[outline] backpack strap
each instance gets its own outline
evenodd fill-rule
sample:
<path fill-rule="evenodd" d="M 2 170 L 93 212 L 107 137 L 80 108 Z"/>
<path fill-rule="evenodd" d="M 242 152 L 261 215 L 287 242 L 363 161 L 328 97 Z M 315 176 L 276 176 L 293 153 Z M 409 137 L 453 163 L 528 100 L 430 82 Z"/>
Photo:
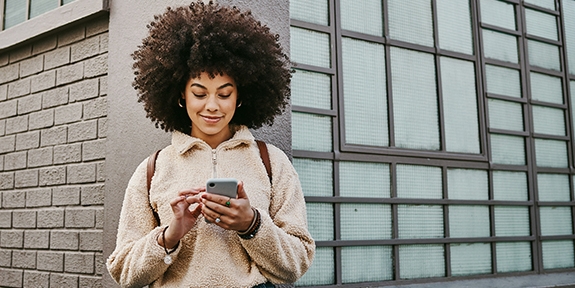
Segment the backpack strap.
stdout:
<path fill-rule="evenodd" d="M 269 155 L 266 143 L 262 141 L 258 140 L 256 140 L 256 142 L 260 152 L 260 156 L 264 165 L 266 169 L 270 184 L 272 183 L 272 173 Z"/>
<path fill-rule="evenodd" d="M 161 149 L 155 152 L 148 158 L 147 167 L 147 183 L 148 199 L 150 207 L 152 211 L 158 227 L 159 225 L 160 227 L 160 219 L 158 214 L 156 210 L 155 211 L 151 205 L 150 198 L 150 193 L 151 181 L 153 176 L 155 172 L 155 166 L 157 157 Z"/>

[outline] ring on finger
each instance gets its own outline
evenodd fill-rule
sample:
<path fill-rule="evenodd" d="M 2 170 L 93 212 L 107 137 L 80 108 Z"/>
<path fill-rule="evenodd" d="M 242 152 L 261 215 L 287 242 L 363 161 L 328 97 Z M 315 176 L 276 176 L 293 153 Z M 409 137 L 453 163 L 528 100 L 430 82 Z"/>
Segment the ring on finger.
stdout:
<path fill-rule="evenodd" d="M 220 215 L 215 219 L 215 223 L 220 223 L 221 221 L 220 217 L 222 216 Z"/>
<path fill-rule="evenodd" d="M 227 198 L 229 199 L 225 202 L 225 206 L 228 207 L 230 207 L 231 203 L 230 200 L 231 202 L 231 198 Z"/>

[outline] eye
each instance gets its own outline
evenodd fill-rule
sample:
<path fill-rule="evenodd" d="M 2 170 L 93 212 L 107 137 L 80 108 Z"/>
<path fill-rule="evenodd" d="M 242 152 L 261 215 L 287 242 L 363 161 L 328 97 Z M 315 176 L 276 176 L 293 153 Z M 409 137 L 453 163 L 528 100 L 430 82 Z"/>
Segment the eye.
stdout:
<path fill-rule="evenodd" d="M 219 97 L 223 98 L 227 98 L 231 96 L 231 94 L 219 94 Z"/>
<path fill-rule="evenodd" d="M 206 94 L 200 94 L 192 93 L 195 97 L 200 98 L 202 98 L 206 96 Z"/>

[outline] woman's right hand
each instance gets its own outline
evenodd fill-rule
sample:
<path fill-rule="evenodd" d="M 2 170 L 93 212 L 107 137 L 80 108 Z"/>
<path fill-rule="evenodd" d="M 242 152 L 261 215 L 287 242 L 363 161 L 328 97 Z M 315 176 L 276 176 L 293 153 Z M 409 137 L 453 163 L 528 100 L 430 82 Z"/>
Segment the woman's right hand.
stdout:
<path fill-rule="evenodd" d="M 192 229 L 201 214 L 201 212 L 203 205 L 200 198 L 201 193 L 205 191 L 205 187 L 193 188 L 189 190 L 183 190 L 178 193 L 179 196 L 171 201 L 170 203 L 174 216 L 168 228 L 165 232 L 164 237 L 158 237 L 158 243 L 167 249 L 171 249 L 177 245 L 179 241 L 186 233 Z M 198 205 L 192 210 L 190 210 L 190 206 L 195 203 Z"/>

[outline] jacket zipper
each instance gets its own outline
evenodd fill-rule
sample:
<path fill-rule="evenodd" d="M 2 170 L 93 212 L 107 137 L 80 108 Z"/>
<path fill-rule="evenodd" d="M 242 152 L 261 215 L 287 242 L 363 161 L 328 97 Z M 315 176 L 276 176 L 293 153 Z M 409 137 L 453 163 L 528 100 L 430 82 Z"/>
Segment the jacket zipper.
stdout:
<path fill-rule="evenodd" d="M 216 149 L 212 149 L 212 178 L 217 178 L 216 163 L 217 163 L 216 158 Z"/>

